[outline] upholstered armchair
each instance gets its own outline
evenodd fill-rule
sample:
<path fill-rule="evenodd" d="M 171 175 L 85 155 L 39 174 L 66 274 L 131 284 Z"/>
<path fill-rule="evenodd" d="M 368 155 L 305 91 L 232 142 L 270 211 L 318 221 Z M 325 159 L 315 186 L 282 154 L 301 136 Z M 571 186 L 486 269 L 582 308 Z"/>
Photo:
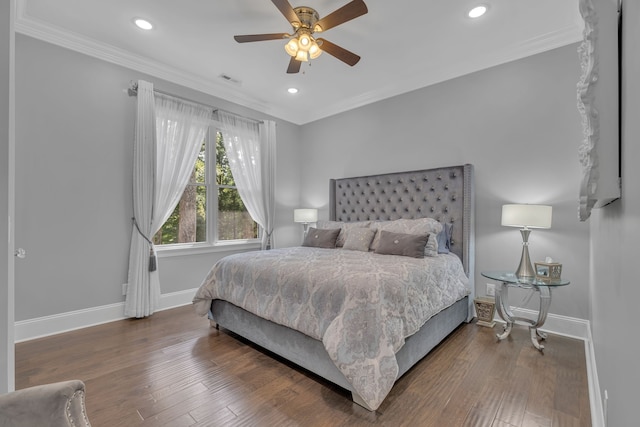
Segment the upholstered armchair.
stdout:
<path fill-rule="evenodd" d="M 84 382 L 77 380 L 56 383 L 36 386 L 0 395 L 0 427 L 32 427 L 36 426 L 59 427 L 90 427 L 90 423 L 87 417 L 84 398 L 85 394 L 85 387 Z"/>

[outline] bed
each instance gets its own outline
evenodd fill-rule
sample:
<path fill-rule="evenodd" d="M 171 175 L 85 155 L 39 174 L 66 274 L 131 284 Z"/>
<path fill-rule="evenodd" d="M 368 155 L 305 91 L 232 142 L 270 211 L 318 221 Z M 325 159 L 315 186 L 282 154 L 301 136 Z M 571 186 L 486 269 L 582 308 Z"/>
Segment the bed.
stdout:
<path fill-rule="evenodd" d="M 466 164 L 442 168 L 330 180 L 329 221 L 319 222 L 301 247 L 238 254 L 226 257 L 215 264 L 194 297 L 196 312 L 210 317 L 216 324 L 350 391 L 355 402 L 371 411 L 377 409 L 397 380 L 462 323 L 473 317 L 474 227 L 473 166 Z M 430 229 L 427 251 L 431 250 L 430 256 L 398 256 L 392 244 L 409 235 L 402 232 L 407 224 Z M 338 239 L 341 232 L 342 248 L 334 249 L 315 245 L 311 239 L 318 236 Z M 365 243 L 368 250 L 353 250 L 353 235 L 364 233 L 378 242 Z M 444 227 L 449 232 L 445 253 L 440 253 L 444 243 L 434 247 L 434 239 Z M 422 281 L 433 280 L 436 285 L 432 292 L 422 287 Z M 311 284 L 307 291 L 297 285 L 308 276 Z M 416 237 L 410 237 L 409 247 L 416 244 Z M 442 307 L 436 307 L 436 298 L 441 298 Z M 395 268 L 399 274 L 390 277 Z M 285 294 L 290 301 L 282 302 Z"/>

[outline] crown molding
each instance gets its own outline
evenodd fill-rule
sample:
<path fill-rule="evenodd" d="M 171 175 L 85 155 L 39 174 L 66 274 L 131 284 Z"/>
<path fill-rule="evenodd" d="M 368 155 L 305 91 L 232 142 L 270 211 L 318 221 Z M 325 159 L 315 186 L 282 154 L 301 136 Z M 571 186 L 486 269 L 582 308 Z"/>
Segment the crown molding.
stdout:
<path fill-rule="evenodd" d="M 578 42 L 582 41 L 582 27 L 579 23 L 568 27 L 533 38 L 504 50 L 494 52 L 490 55 L 474 58 L 473 62 L 465 58 L 455 62 L 444 64 L 440 64 L 436 67 L 420 68 L 413 68 L 408 75 L 398 76 L 387 85 L 378 87 L 373 91 L 354 97 L 345 99 L 326 107 L 315 110 L 312 117 L 307 117 L 307 121 L 316 120 L 392 97 L 479 71 Z"/>
<path fill-rule="evenodd" d="M 26 15 L 24 1 L 17 0 L 16 32 L 130 69 L 137 71 L 184 86 L 295 124 L 301 125 L 405 93 L 488 68 L 577 42 L 582 41 L 582 27 L 578 24 L 536 37 L 506 49 L 470 61 L 466 58 L 457 62 L 424 68 L 414 68 L 406 75 L 400 76 L 386 85 L 379 86 L 375 90 L 356 96 L 343 99 L 333 104 L 307 111 L 283 109 L 246 94 L 232 86 L 228 86 L 167 65 L 81 35 L 30 17 Z"/>
<path fill-rule="evenodd" d="M 68 30 L 60 28 L 24 15 L 22 7 L 18 7 L 15 28 L 16 32 L 31 37 L 117 65 L 137 71 L 193 89 L 257 111 L 287 120 L 295 123 L 299 118 L 291 117 L 288 111 L 280 111 L 272 105 L 247 95 L 231 86 L 208 80 L 168 65 L 86 37 Z"/>

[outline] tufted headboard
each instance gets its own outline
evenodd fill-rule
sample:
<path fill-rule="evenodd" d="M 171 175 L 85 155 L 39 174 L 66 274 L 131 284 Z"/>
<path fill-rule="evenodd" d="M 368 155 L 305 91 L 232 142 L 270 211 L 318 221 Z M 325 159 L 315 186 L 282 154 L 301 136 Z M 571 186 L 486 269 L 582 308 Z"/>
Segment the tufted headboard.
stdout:
<path fill-rule="evenodd" d="M 473 280 L 474 268 L 474 188 L 473 165 L 464 165 L 423 170 L 330 180 L 330 219 L 335 221 L 354 222 L 354 221 L 408 219 L 431 217 L 444 223 L 448 222 L 453 224 L 453 231 L 451 251 L 460 257 L 469 278 Z"/>

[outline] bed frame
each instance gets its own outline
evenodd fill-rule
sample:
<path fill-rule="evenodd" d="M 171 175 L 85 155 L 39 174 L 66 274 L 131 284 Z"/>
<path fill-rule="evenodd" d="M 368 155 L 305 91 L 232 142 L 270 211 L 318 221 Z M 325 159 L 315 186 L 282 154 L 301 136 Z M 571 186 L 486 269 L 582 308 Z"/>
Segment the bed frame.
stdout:
<path fill-rule="evenodd" d="M 462 323 L 473 318 L 474 282 L 474 188 L 473 165 L 465 165 L 407 172 L 330 180 L 330 219 L 343 222 L 429 217 L 453 224 L 451 251 L 461 258 L 468 278 L 471 294 L 434 316 L 415 334 L 406 339 L 405 344 L 396 355 L 399 368 L 398 379 Z M 217 325 L 237 334 L 262 347 L 350 391 L 355 402 L 370 410 L 333 363 L 321 342 L 299 332 L 256 316 L 232 304 L 215 299 L 212 304 L 212 313 Z"/>

